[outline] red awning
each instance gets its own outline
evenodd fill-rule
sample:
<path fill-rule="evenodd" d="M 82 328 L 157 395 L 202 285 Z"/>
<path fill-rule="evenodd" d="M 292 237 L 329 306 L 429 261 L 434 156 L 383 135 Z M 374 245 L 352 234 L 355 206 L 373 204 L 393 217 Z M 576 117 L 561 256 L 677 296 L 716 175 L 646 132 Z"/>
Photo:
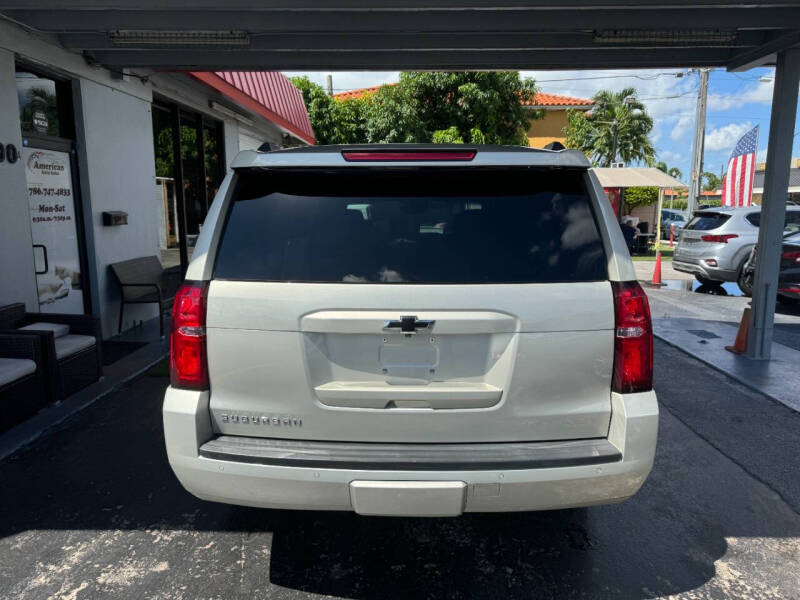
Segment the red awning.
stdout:
<path fill-rule="evenodd" d="M 243 72 L 189 72 L 189 75 L 216 90 L 240 106 L 267 119 L 296 137 L 310 144 L 314 144 L 315 138 L 306 110 L 301 93 L 285 76 L 278 72 Z"/>

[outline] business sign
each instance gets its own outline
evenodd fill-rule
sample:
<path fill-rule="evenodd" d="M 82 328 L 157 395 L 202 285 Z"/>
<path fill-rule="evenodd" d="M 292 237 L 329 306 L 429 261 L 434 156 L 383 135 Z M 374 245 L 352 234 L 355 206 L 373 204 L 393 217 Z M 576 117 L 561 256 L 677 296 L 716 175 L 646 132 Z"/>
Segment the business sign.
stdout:
<path fill-rule="evenodd" d="M 49 121 L 47 116 L 45 112 L 41 110 L 34 110 L 32 117 L 32 122 L 35 129 L 37 131 L 40 133 L 47 133 L 49 126 Z"/>
<path fill-rule="evenodd" d="M 40 308 L 41 312 L 53 312 L 82 314 L 84 310 L 81 280 L 78 239 L 70 160 L 70 156 L 67 152 L 49 151 L 25 147 L 21 150 L 26 172 L 35 268 Z"/>

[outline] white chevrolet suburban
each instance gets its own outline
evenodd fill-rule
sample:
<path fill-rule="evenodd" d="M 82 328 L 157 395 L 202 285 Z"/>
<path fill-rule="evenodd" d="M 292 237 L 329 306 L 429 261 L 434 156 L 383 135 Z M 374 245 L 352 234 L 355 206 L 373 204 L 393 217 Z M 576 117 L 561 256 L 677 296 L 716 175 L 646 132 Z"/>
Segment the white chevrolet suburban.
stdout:
<path fill-rule="evenodd" d="M 647 299 L 638 283 L 616 218 L 584 155 L 578 152 L 490 146 L 375 145 L 315 147 L 239 154 L 214 201 L 196 245 L 185 283 L 177 293 L 171 324 L 171 382 L 162 408 L 168 460 L 184 488 L 202 499 L 243 505 L 290 509 L 348 510 L 367 515 L 455 516 L 465 512 L 541 510 L 618 502 L 635 494 L 653 467 L 659 409 L 652 386 L 652 331 Z"/>

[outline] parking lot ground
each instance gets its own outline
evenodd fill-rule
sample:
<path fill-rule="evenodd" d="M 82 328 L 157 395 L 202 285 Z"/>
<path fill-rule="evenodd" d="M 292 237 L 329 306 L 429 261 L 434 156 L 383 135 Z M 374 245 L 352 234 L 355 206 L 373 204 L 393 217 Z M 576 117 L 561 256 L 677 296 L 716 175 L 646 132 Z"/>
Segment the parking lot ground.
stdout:
<path fill-rule="evenodd" d="M 672 268 L 672 260 L 662 260 L 662 279 L 666 280 L 681 281 L 694 281 L 694 276 L 689 274 L 678 271 Z M 641 281 L 651 281 L 655 267 L 655 260 L 640 260 L 633 262 L 637 278 Z"/>
<path fill-rule="evenodd" d="M 799 414 L 742 386 L 675 349 L 657 341 L 656 387 L 662 407 L 659 445 L 654 471 L 637 496 L 619 505 L 555 512 L 465 516 L 451 520 L 367 518 L 347 513 L 272 511 L 213 504 L 194 499 L 180 487 L 166 463 L 159 408 L 166 378 L 146 376 L 79 413 L 56 430 L 0 464 L 0 598 L 92 598 L 542 598 L 800 598 L 800 499 Z"/>

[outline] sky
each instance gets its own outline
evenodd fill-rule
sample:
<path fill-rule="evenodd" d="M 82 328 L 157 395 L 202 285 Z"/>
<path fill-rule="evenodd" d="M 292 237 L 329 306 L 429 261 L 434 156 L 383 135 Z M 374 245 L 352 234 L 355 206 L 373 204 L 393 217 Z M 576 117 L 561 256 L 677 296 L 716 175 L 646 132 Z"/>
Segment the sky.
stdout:
<path fill-rule="evenodd" d="M 690 168 L 699 76 L 684 69 L 662 69 L 656 70 L 582 71 L 522 71 L 521 75 L 534 78 L 541 92 L 588 98 L 601 89 L 619 90 L 628 87 L 635 87 L 638 97 L 647 107 L 655 123 L 651 136 L 657 151 L 657 159 L 679 168 L 683 174 L 683 180 L 688 182 Z M 721 69 L 710 72 L 709 83 L 704 162 L 704 170 L 719 174 L 726 167 L 731 151 L 740 137 L 753 126 L 760 125 L 758 162 L 765 161 L 774 73 L 774 68 L 760 68 L 741 73 L 729 73 Z M 338 92 L 398 81 L 399 72 L 332 72 L 334 92 Z M 305 75 L 324 87 L 328 73 L 320 72 L 305 73 L 285 72 L 286 76 Z M 800 118 L 793 123 L 794 139 L 793 156 L 800 158 Z"/>

